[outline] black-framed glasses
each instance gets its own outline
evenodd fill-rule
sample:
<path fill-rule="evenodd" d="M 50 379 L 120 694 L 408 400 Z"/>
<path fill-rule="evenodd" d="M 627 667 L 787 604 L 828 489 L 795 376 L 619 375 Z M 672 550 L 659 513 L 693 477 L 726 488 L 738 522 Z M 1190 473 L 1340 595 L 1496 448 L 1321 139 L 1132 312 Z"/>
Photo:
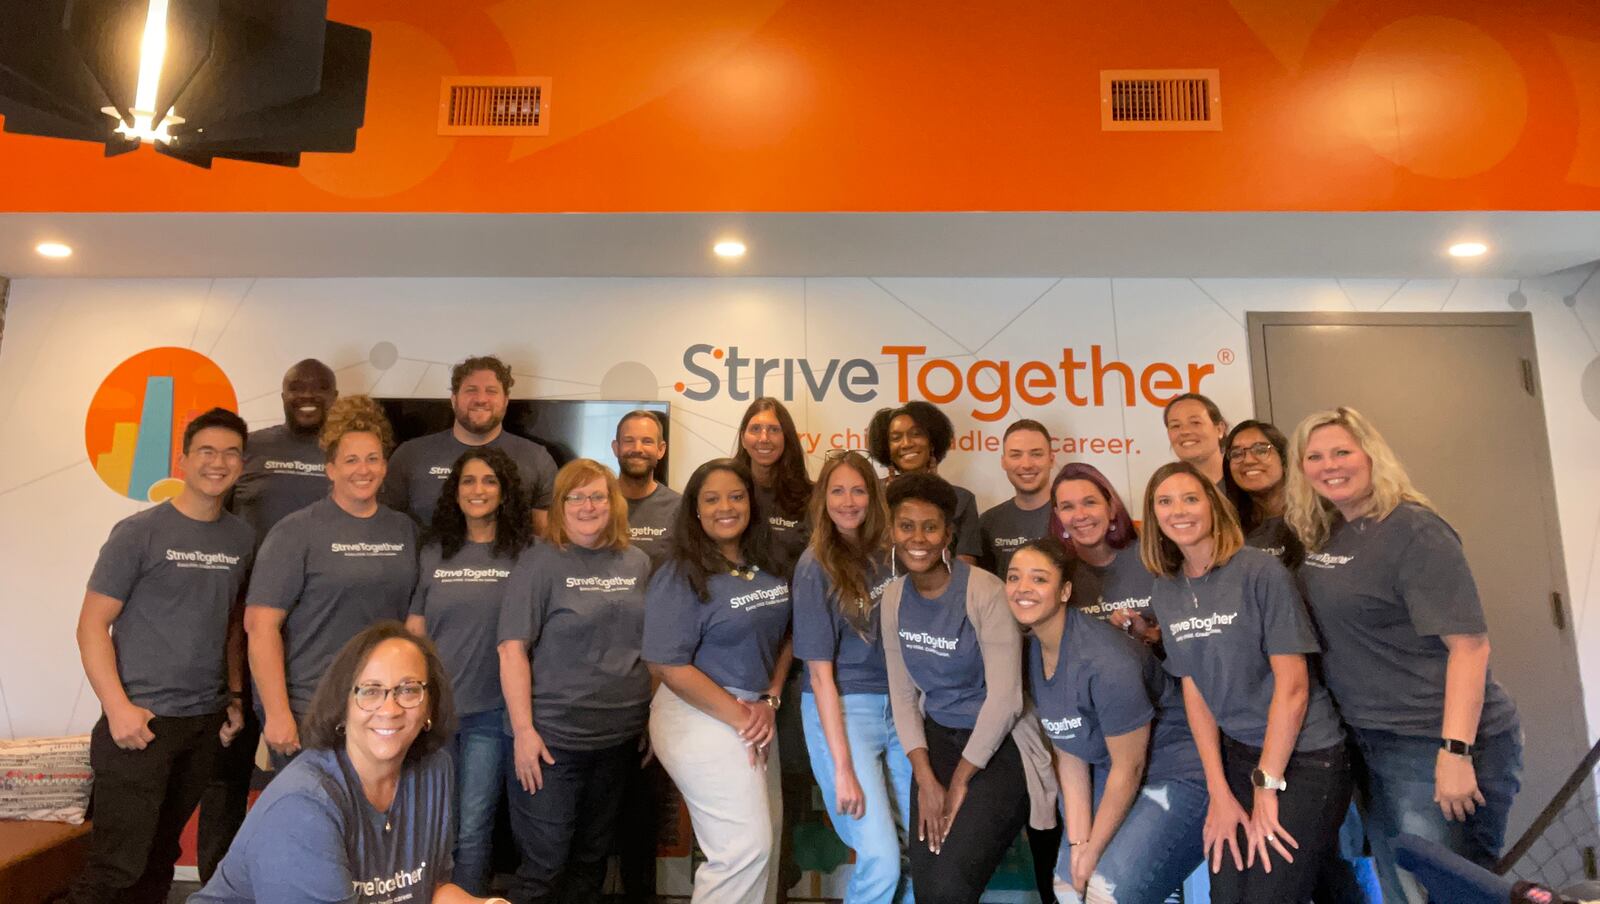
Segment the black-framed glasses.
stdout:
<path fill-rule="evenodd" d="M 376 684 L 357 685 L 351 691 L 359 709 L 368 712 L 373 712 L 379 709 L 388 697 L 392 693 L 397 704 L 405 709 L 413 709 L 424 701 L 428 686 L 426 682 L 404 682 L 391 688 Z"/>
<path fill-rule="evenodd" d="M 1227 451 L 1227 456 L 1230 461 L 1239 461 L 1244 459 L 1247 454 L 1259 459 L 1265 458 L 1271 453 L 1275 451 L 1275 447 L 1271 444 L 1266 442 L 1260 442 L 1245 446 L 1239 446 L 1231 448 Z"/>

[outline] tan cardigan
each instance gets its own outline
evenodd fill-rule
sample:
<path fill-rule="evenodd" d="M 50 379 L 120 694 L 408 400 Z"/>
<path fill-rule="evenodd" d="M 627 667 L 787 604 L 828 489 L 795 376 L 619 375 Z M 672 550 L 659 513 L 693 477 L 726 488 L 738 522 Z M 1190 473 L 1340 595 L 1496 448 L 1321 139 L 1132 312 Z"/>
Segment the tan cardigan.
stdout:
<path fill-rule="evenodd" d="M 1054 778 L 1051 755 L 1032 709 L 1026 706 L 1022 685 L 1022 635 L 1008 609 L 1002 582 L 989 572 L 973 567 L 968 581 L 965 603 L 967 617 L 977 635 L 984 667 L 986 695 L 962 758 L 983 769 L 1009 733 L 1020 752 L 1030 801 L 1030 825 L 1037 829 L 1052 829 L 1057 823 L 1057 784 Z M 898 631 L 898 610 L 907 577 L 902 576 L 887 587 L 879 604 L 895 729 L 905 751 L 928 747 L 923 725 L 923 694 L 906 669 Z"/>

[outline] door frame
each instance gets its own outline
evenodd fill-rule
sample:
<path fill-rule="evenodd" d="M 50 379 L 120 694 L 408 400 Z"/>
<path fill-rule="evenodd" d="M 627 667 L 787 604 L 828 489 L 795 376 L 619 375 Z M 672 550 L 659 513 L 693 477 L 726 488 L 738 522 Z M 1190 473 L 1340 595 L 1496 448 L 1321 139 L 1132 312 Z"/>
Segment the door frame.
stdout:
<path fill-rule="evenodd" d="M 1532 461 L 1544 510 L 1543 525 L 1553 587 L 1547 592 L 1559 594 L 1561 629 L 1571 655 L 1578 688 L 1571 706 L 1574 724 L 1580 727 L 1580 740 L 1590 739 L 1585 708 L 1581 659 L 1579 655 L 1558 512 L 1547 415 L 1540 377 L 1532 316 L 1526 312 L 1446 313 L 1402 312 L 1245 312 L 1249 339 L 1252 398 L 1256 418 L 1273 423 L 1265 331 L 1270 326 L 1304 326 L 1511 327 L 1523 362 L 1523 380 L 1537 404 L 1537 424 L 1543 435 L 1542 452 Z M 1280 424 L 1280 428 L 1292 436 L 1294 424 Z"/>

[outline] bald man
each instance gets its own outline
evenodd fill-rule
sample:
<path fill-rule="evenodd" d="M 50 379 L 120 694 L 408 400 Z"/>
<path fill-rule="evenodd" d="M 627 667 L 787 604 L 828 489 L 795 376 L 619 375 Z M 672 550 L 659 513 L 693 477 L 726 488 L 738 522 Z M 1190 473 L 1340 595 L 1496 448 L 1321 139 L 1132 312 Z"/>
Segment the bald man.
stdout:
<path fill-rule="evenodd" d="M 317 440 L 337 391 L 334 371 L 317 359 L 305 359 L 291 366 L 283 377 L 281 391 L 285 423 L 249 433 L 242 473 L 229 500 L 228 508 L 255 528 L 255 542 L 258 549 L 271 527 L 285 516 L 325 497 L 329 490 L 324 455 Z M 202 881 L 209 880 L 245 818 L 252 770 L 260 729 L 249 695 L 247 679 L 244 704 L 245 725 L 237 741 L 223 751 L 215 778 L 202 797 L 198 830 L 198 864 Z"/>

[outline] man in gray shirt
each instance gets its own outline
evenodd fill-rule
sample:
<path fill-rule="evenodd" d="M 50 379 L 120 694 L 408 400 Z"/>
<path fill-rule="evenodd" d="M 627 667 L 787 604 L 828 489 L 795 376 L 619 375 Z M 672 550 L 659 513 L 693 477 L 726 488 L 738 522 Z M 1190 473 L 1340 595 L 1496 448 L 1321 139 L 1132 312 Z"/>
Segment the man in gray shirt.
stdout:
<path fill-rule="evenodd" d="M 1012 554 L 1028 541 L 1045 537 L 1049 533 L 1052 511 L 1049 495 L 1054 463 L 1053 445 L 1047 429 L 1036 420 L 1020 419 L 1007 427 L 1003 437 L 1001 465 L 1015 492 L 1012 498 L 984 512 L 980 518 L 983 552 L 978 564 L 1004 580 Z"/>
<path fill-rule="evenodd" d="M 612 448 L 619 466 L 619 485 L 628 503 L 628 518 L 631 542 L 648 554 L 653 571 L 666 556 L 671 543 L 671 526 L 681 495 L 655 479 L 656 468 L 666 453 L 667 445 L 660 416 L 654 411 L 639 409 L 625 414 L 619 422 Z"/>
<path fill-rule="evenodd" d="M 165 902 L 172 882 L 182 829 L 211 778 L 222 747 L 233 742 L 243 724 L 241 693 L 243 638 L 237 602 L 252 555 L 254 535 L 248 524 L 223 509 L 223 500 L 239 476 L 248 430 L 235 413 L 213 408 L 195 418 L 185 429 L 179 463 L 184 486 L 177 497 L 124 519 L 112 529 L 90 576 L 76 633 L 85 673 L 104 710 L 91 735 L 90 763 L 95 775 L 95 811 L 88 856 L 68 899 L 73 904 L 100 904 L 107 901 Z"/>
<path fill-rule="evenodd" d="M 469 447 L 491 445 L 502 449 L 516 462 L 525 493 L 533 510 L 534 527 L 541 534 L 545 528 L 557 468 L 553 459 L 541 444 L 504 431 L 502 425 L 513 380 L 510 368 L 494 356 L 476 356 L 457 364 L 452 370 L 450 399 L 456 423 L 450 429 L 407 441 L 399 446 L 390 460 L 381 499 L 385 505 L 409 514 L 423 526 L 429 526 L 442 487 L 459 455 Z"/>

